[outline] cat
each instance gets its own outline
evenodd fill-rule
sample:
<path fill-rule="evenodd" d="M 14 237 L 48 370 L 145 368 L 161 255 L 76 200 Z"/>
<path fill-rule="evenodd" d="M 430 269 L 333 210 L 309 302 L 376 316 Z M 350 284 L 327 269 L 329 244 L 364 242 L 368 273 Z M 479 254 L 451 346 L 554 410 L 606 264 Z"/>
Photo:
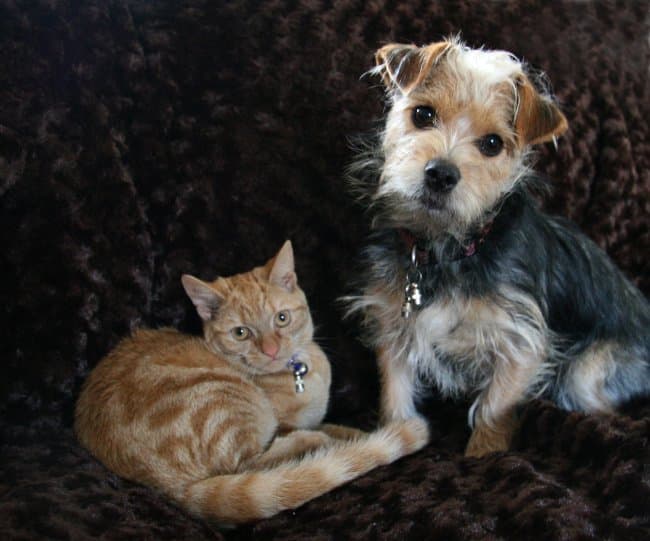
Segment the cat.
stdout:
<path fill-rule="evenodd" d="M 265 518 L 300 505 L 375 468 L 421 449 L 429 440 L 428 426 L 422 418 L 393 422 L 370 433 L 343 426 L 321 424 L 327 409 L 332 370 L 326 356 L 313 339 L 313 324 L 304 292 L 298 287 L 291 242 L 287 241 L 273 259 L 251 271 L 207 283 L 189 275 L 182 275 L 182 284 L 203 322 L 204 337 L 185 335 L 174 329 L 139 330 L 118 344 L 91 372 L 78 399 L 75 414 L 75 431 L 81 443 L 107 467 L 122 477 L 161 490 L 192 514 L 227 525 Z"/>

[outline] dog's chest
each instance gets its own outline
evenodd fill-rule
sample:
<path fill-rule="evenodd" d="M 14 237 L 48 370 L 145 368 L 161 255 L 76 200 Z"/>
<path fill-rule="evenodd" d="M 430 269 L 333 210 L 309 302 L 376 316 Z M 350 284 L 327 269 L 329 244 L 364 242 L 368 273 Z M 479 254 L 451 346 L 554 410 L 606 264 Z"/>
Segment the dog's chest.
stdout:
<path fill-rule="evenodd" d="M 432 303 L 420 311 L 412 322 L 404 322 L 409 327 L 405 335 L 408 362 L 416 367 L 423 377 L 434 381 L 443 394 L 453 395 L 465 393 L 483 386 L 492 373 L 494 354 L 494 347 L 505 330 L 502 311 L 491 304 L 479 299 L 452 299 Z"/>

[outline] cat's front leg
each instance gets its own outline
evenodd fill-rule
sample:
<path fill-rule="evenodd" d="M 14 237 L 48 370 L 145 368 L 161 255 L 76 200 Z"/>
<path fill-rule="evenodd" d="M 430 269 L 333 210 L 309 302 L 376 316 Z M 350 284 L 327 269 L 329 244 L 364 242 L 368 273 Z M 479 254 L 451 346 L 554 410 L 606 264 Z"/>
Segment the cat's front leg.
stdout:
<path fill-rule="evenodd" d="M 319 426 L 319 429 L 334 439 L 343 440 L 353 440 L 368 436 L 368 433 L 362 430 L 352 427 L 325 423 Z"/>
<path fill-rule="evenodd" d="M 272 467 L 280 463 L 300 458 L 310 451 L 329 446 L 332 442 L 332 438 L 324 432 L 317 430 L 296 430 L 282 435 L 276 436 L 267 450 L 250 461 L 245 468 L 262 469 Z"/>
<path fill-rule="evenodd" d="M 316 429 L 321 423 L 327 412 L 331 379 L 331 369 L 329 361 L 320 347 L 313 343 L 297 354 L 297 360 L 305 363 L 308 369 L 303 381 L 303 391 L 298 392 L 292 387 L 284 409 L 279 415 L 283 427 L 295 429 Z"/>

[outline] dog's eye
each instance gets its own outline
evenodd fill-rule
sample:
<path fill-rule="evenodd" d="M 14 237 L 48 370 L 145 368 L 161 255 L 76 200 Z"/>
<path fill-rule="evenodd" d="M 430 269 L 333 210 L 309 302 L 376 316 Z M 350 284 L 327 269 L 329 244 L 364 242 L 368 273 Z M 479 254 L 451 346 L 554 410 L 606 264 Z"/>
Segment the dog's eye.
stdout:
<path fill-rule="evenodd" d="M 436 116 L 434 109 L 430 107 L 426 106 L 418 106 L 413 109 L 412 115 L 412 119 L 413 123 L 416 127 L 420 129 L 424 129 L 432 127 Z"/>
<path fill-rule="evenodd" d="M 479 149 L 482 154 L 488 157 L 493 157 L 498 155 L 502 151 L 504 143 L 502 139 L 499 135 L 495 134 L 489 134 L 479 139 L 477 144 Z"/>

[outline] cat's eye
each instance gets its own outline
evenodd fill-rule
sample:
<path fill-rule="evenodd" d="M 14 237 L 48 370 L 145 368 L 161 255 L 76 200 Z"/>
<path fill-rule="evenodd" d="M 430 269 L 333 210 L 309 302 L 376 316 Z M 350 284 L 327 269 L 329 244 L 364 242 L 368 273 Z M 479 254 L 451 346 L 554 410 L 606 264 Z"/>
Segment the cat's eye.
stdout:
<path fill-rule="evenodd" d="M 420 129 L 424 129 L 433 127 L 434 122 L 436 118 L 435 110 L 431 107 L 427 106 L 417 106 L 413 109 L 412 116 L 412 121 L 415 126 Z"/>
<path fill-rule="evenodd" d="M 239 341 L 244 341 L 248 339 L 251 335 L 251 331 L 247 327 L 241 326 L 237 326 L 239 327 L 234 327 L 231 331 L 232 336 Z"/>
<path fill-rule="evenodd" d="M 276 314 L 274 319 L 276 326 L 280 327 L 284 327 L 288 325 L 291 321 L 291 313 L 287 310 L 282 310 Z"/>
<path fill-rule="evenodd" d="M 498 155 L 502 151 L 504 144 L 502 139 L 499 135 L 495 134 L 488 134 L 478 140 L 477 145 L 480 151 L 484 156 L 489 157 L 494 157 Z"/>

